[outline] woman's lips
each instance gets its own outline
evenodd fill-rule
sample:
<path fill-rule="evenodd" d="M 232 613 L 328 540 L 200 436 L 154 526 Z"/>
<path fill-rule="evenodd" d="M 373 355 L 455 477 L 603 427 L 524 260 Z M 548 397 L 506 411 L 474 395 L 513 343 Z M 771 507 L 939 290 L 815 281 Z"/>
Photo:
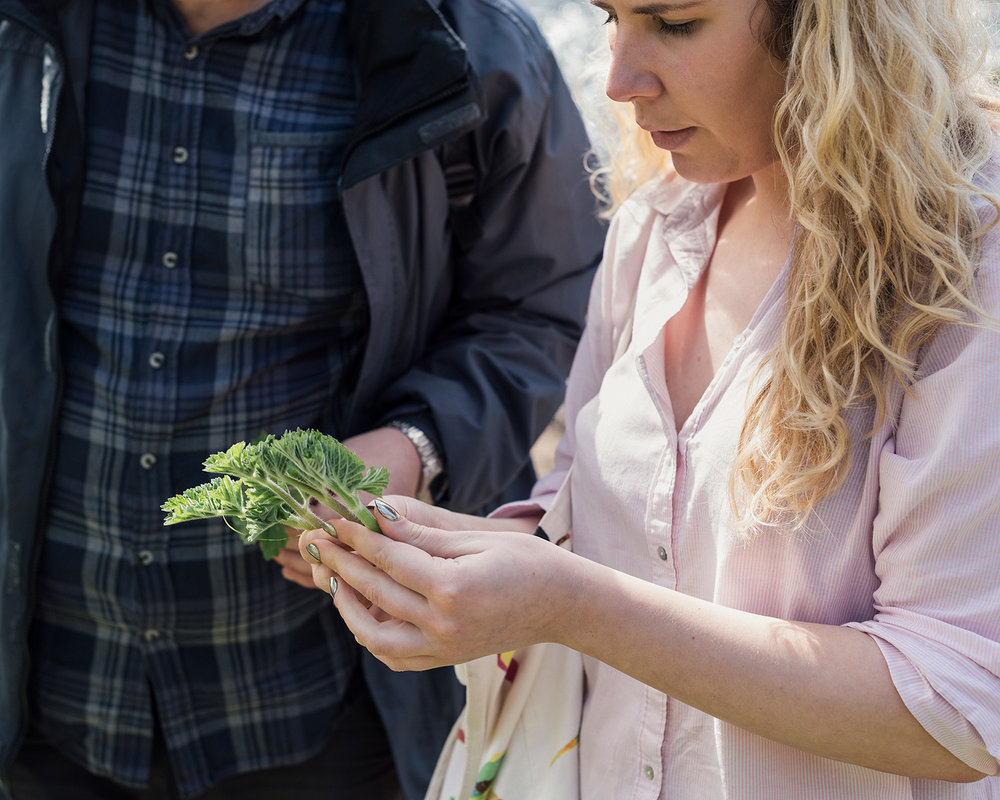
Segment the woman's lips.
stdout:
<path fill-rule="evenodd" d="M 686 144 L 696 130 L 693 126 L 680 129 L 667 131 L 663 130 L 658 130 L 650 131 L 650 135 L 653 142 L 658 148 L 669 150 L 677 149 Z"/>

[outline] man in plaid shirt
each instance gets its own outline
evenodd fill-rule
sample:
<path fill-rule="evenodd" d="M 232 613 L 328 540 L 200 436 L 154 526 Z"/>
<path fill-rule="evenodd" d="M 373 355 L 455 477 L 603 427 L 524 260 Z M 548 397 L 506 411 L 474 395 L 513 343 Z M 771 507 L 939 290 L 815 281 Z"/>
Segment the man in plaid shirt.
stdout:
<path fill-rule="evenodd" d="M 480 510 L 529 488 L 528 449 L 558 405 L 604 231 L 594 217 L 583 169 L 586 136 L 554 62 L 532 23 L 505 0 L 151 0 L 0 1 L 0 107 L 16 124 L 7 153 L 38 154 L 6 170 L 0 235 L 7 329 L 0 338 L 3 396 L 0 477 L 5 502 L 0 513 L 3 647 L 0 674 L 0 798 L 418 798 L 464 696 L 451 671 L 396 677 L 362 653 L 321 592 L 308 587 L 295 549 L 268 563 L 219 523 L 163 527 L 161 501 L 205 479 L 200 464 L 208 454 L 267 432 L 314 426 L 343 440 L 368 462 L 389 467 L 392 493 L 418 493 L 460 510 Z"/>

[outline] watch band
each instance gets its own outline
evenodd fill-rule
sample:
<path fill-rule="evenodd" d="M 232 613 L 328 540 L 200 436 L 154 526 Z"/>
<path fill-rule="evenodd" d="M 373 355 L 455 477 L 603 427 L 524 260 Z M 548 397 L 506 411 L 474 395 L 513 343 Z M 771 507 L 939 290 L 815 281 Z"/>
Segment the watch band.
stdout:
<path fill-rule="evenodd" d="M 434 502 L 430 490 L 431 483 L 443 472 L 443 463 L 434 444 L 421 429 L 409 423 L 398 420 L 394 420 L 389 423 L 389 427 L 396 428 L 406 435 L 417 451 L 421 464 L 421 478 L 416 495 L 417 499 L 430 503 Z"/>

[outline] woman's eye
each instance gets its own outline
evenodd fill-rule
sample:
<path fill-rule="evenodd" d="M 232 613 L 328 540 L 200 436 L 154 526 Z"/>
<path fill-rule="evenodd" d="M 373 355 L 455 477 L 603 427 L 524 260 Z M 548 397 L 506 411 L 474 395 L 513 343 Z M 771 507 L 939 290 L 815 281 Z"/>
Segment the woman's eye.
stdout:
<path fill-rule="evenodd" d="M 681 36 L 688 35 L 694 31 L 696 21 L 689 21 L 681 23 L 669 23 L 659 18 L 659 32 L 668 35 L 672 35 Z"/>
<path fill-rule="evenodd" d="M 650 18 L 657 25 L 657 30 L 660 34 L 676 36 L 682 36 L 687 35 L 693 32 L 697 25 L 697 20 L 692 20 L 684 22 L 676 23 L 669 22 L 659 17 L 654 17 Z M 617 14 L 604 8 L 598 7 L 606 16 L 601 25 L 617 25 L 619 21 Z"/>

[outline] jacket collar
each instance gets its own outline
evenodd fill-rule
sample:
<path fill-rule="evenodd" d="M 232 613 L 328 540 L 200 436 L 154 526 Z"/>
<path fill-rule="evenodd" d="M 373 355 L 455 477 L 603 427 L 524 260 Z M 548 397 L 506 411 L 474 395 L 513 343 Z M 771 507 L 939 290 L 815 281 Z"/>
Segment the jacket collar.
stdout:
<path fill-rule="evenodd" d="M 33 2 L 24 2 L 24 0 L 0 0 L 0 18 L 7 18 L 14 19 L 40 34 L 44 35 L 52 41 L 58 41 L 58 12 L 72 0 L 37 0 Z"/>
<path fill-rule="evenodd" d="M 485 112 L 466 46 L 443 15 L 440 0 L 379 0 L 377 13 L 366 0 L 348 0 L 347 13 L 358 87 L 358 103 L 354 137 L 349 147 L 342 178 L 345 189 L 361 180 L 468 131 L 483 121 Z"/>

